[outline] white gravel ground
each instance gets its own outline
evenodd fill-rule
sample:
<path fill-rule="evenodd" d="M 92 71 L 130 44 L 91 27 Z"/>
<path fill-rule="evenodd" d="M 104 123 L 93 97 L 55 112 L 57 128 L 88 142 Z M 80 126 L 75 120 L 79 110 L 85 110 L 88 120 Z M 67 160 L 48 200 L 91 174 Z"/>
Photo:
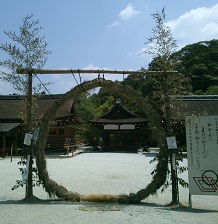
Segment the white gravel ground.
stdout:
<path fill-rule="evenodd" d="M 52 223 L 97 224 L 104 223 L 123 224 L 127 223 L 136 224 L 146 223 L 159 224 L 214 224 L 218 223 L 218 208 L 217 197 L 213 196 L 192 196 L 193 208 L 170 208 L 166 206 L 171 200 L 171 193 L 170 189 L 161 194 L 160 192 L 156 195 L 144 200 L 142 204 L 138 205 L 101 204 L 91 203 L 50 202 L 44 203 L 21 203 L 20 200 L 24 198 L 25 192 L 23 187 L 11 192 L 11 188 L 15 183 L 16 178 L 21 180 L 17 163 L 20 158 L 13 158 L 13 162 L 8 158 L 0 159 L 0 224 L 25 224 Z M 50 177 L 70 190 L 82 194 L 119 194 L 135 192 L 143 188 L 150 182 L 151 178 L 150 173 L 154 166 L 148 162 L 153 158 L 154 154 L 147 155 L 130 153 L 84 153 L 74 157 L 66 158 L 47 159 L 47 164 Z M 180 188 L 180 202 L 187 207 L 188 204 L 188 189 Z M 41 199 L 48 199 L 47 195 L 43 190 L 41 186 L 34 188 L 34 195 Z M 187 181 L 187 172 L 183 176 Z"/>

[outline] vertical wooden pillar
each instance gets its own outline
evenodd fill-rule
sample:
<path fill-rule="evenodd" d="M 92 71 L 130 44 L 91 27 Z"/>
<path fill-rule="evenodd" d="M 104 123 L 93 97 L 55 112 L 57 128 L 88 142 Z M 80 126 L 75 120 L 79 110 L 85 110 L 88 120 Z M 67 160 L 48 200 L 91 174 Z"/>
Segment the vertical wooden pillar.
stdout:
<path fill-rule="evenodd" d="M 30 132 L 32 131 L 32 73 L 29 73 L 28 76 L 28 85 L 27 102 L 27 131 Z M 29 147 L 30 162 L 29 163 L 28 181 L 28 183 L 26 189 L 26 198 L 31 198 L 33 195 L 33 190 L 32 181 L 33 183 L 32 177 L 32 173 L 33 155 L 33 149 L 31 144 Z"/>
<path fill-rule="evenodd" d="M 6 132 L 3 132 L 3 149 L 7 148 L 6 147 Z"/>
<path fill-rule="evenodd" d="M 173 153 L 171 149 L 169 153 L 170 157 L 170 165 L 171 169 L 172 185 L 172 200 L 171 204 L 174 205 L 178 204 L 179 202 L 178 185 L 177 176 L 177 172 L 173 167 L 173 158 L 172 160 Z M 170 101 L 170 97 L 167 95 L 165 95 L 165 109 L 166 115 L 167 133 L 167 137 L 169 137 L 173 135 L 172 122 L 171 116 Z"/>
<path fill-rule="evenodd" d="M 3 132 L 3 143 L 2 154 L 2 158 L 5 158 L 6 150 L 6 136 L 7 132 Z"/>

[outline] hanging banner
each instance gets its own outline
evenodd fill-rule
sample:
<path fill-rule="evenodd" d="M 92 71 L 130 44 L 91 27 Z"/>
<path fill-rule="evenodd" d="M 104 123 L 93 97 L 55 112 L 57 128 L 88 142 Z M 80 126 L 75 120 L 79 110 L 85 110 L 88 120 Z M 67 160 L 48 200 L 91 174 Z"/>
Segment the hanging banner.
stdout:
<path fill-rule="evenodd" d="M 218 195 L 218 148 L 218 116 L 203 116 L 199 117 L 193 116 L 187 116 L 185 120 L 186 122 L 186 134 L 187 148 L 188 166 L 189 184 L 189 188 L 190 194 L 195 195 Z"/>

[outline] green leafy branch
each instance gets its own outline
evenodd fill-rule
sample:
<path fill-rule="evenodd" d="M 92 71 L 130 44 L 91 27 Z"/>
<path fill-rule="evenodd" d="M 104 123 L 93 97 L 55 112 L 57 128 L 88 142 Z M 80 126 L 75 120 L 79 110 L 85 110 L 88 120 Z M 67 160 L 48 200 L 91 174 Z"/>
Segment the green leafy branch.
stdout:
<path fill-rule="evenodd" d="M 33 167 L 32 170 L 32 186 L 34 187 L 38 186 L 39 187 L 42 183 L 43 182 L 39 179 L 38 174 L 38 169 L 35 167 Z M 15 190 L 19 188 L 19 187 L 23 187 L 27 183 L 27 179 L 23 180 L 25 181 L 21 180 L 16 180 L 16 181 L 15 185 L 11 188 L 11 190 Z M 21 166 L 26 166 L 27 162 L 27 157 L 23 156 L 25 157 L 21 157 L 21 159 L 17 164 Z M 20 167 L 19 170 L 22 175 L 25 171 L 25 168 Z"/>

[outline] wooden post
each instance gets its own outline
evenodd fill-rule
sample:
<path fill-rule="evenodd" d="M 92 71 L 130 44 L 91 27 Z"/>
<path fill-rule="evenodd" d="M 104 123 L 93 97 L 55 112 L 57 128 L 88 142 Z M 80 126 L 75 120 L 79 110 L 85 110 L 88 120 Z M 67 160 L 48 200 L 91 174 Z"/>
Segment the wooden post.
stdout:
<path fill-rule="evenodd" d="M 2 154 L 2 158 L 5 158 L 6 150 L 6 132 L 3 132 L 3 143 Z"/>
<path fill-rule="evenodd" d="M 27 102 L 27 131 L 29 134 L 32 130 L 32 73 L 28 73 L 28 85 Z M 33 149 L 31 144 L 29 147 L 29 155 L 30 157 L 29 164 L 28 181 L 26 187 L 26 198 L 31 198 L 33 195 L 32 178 L 32 172 L 33 154 Z"/>
<path fill-rule="evenodd" d="M 171 205 L 175 205 L 179 203 L 178 193 L 178 189 L 177 172 L 175 168 L 174 170 L 173 161 L 173 153 L 171 149 L 169 154 L 170 156 L 171 178 L 172 178 L 172 200 L 170 204 Z M 166 119 L 167 133 L 168 137 L 172 136 L 173 135 L 172 122 L 171 114 L 170 101 L 170 96 L 169 98 L 168 93 L 166 93 L 165 98 L 165 105 Z"/>
<path fill-rule="evenodd" d="M 11 163 L 13 159 L 13 143 L 11 146 Z"/>
<path fill-rule="evenodd" d="M 30 132 L 32 131 L 32 73 L 28 73 L 28 85 L 27 100 L 27 131 Z"/>
<path fill-rule="evenodd" d="M 192 200 L 190 192 L 189 195 L 189 203 L 188 205 L 191 209 L 192 207 Z"/>

